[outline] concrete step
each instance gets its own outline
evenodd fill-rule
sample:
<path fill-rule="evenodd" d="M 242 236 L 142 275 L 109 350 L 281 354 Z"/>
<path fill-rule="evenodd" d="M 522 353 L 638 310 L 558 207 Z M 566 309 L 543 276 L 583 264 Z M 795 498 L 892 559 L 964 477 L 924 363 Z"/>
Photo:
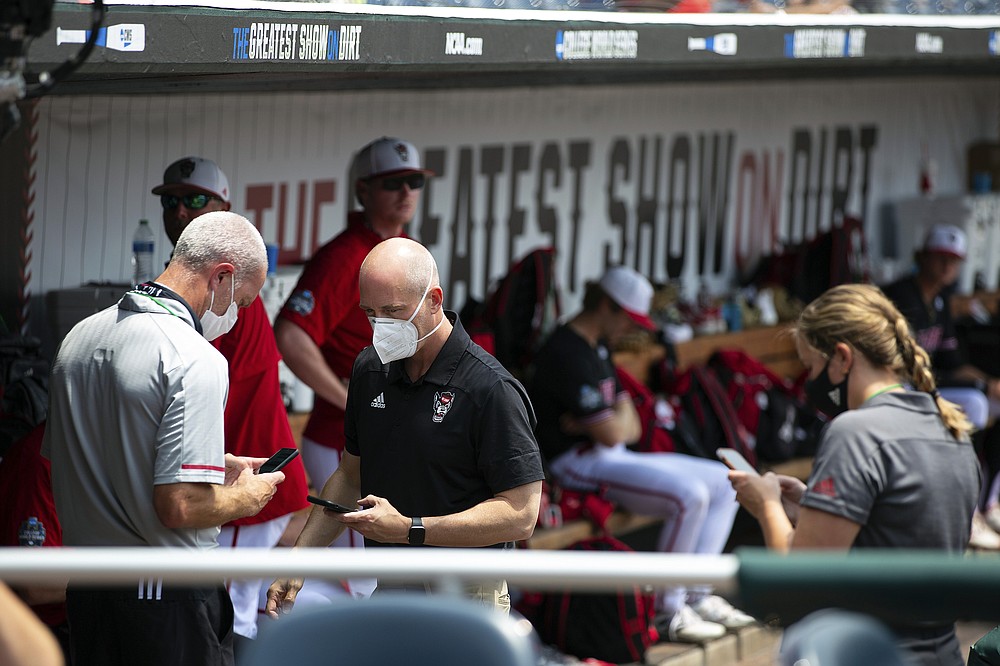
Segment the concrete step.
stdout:
<path fill-rule="evenodd" d="M 646 666 L 733 666 L 746 660 L 761 657 L 761 664 L 770 663 L 777 651 L 781 635 L 780 631 L 760 626 L 751 626 L 728 634 L 718 639 L 701 644 L 687 644 L 663 642 L 650 647 L 647 651 L 645 662 Z"/>

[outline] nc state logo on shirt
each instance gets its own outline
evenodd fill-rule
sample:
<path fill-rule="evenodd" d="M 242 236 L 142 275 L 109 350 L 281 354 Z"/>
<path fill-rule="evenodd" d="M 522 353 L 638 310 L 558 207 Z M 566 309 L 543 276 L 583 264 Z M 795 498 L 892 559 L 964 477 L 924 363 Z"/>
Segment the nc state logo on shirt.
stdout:
<path fill-rule="evenodd" d="M 441 392 L 436 392 L 434 401 L 433 410 L 432 421 L 436 423 L 441 423 L 452 406 L 455 397 L 453 392 L 449 391 L 443 391 Z"/>

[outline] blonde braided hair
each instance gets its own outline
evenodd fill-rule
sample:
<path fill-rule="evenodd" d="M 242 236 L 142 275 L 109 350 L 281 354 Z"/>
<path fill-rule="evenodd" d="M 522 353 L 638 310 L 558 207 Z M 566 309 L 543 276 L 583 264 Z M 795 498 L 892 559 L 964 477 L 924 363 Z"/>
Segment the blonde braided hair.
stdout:
<path fill-rule="evenodd" d="M 895 306 L 877 287 L 871 285 L 851 284 L 833 287 L 825 292 L 806 307 L 800 316 L 794 332 L 810 346 L 824 354 L 831 355 L 837 342 L 844 342 L 860 353 L 873 365 L 890 369 L 916 389 L 931 394 L 934 398 L 945 426 L 957 439 L 966 436 L 972 428 L 970 422 L 958 406 L 939 396 L 928 353 L 917 344 L 907 321 Z"/>

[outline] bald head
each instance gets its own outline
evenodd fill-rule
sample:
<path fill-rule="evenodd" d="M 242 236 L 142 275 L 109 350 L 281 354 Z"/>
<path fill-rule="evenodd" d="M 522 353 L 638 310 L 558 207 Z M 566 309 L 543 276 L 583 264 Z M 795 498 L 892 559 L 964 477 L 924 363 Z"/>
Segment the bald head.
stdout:
<path fill-rule="evenodd" d="M 366 285 L 370 287 L 376 284 L 387 286 L 391 285 L 399 291 L 399 295 L 411 298 L 419 298 L 429 286 L 439 286 L 439 276 L 435 260 L 429 251 L 422 245 L 410 239 L 397 237 L 385 240 L 372 249 L 361 266 L 359 280 L 363 293 Z"/>
<path fill-rule="evenodd" d="M 410 239 L 395 237 L 379 243 L 367 256 L 360 269 L 359 280 L 360 307 L 373 324 L 373 345 L 382 363 L 404 360 L 407 372 L 412 380 L 424 375 L 453 330 L 443 310 L 443 294 L 435 261 L 426 248 Z M 409 321 L 412 326 L 401 325 L 385 319 Z"/>

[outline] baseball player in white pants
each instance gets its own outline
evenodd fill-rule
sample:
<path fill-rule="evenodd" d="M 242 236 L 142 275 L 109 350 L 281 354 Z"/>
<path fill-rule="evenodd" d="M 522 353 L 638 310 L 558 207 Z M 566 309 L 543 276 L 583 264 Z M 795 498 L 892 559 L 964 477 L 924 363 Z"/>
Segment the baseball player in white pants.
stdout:
<path fill-rule="evenodd" d="M 632 269 L 613 266 L 598 282 L 588 284 L 581 313 L 554 331 L 537 356 L 529 391 L 539 421 L 535 433 L 551 474 L 559 485 L 576 490 L 604 490 L 607 498 L 632 512 L 662 518 L 664 523 L 657 548 L 663 552 L 719 554 L 724 549 L 738 509 L 725 466 L 719 462 L 676 453 L 647 453 L 628 450 L 624 443 L 639 441 L 642 427 L 631 398 L 618 381 L 608 345 L 638 325 L 654 328 L 648 314 L 653 291 L 649 281 Z M 671 641 L 698 642 L 721 636 L 729 629 L 745 626 L 755 621 L 707 589 L 667 589 L 659 601 L 667 636 Z"/>

